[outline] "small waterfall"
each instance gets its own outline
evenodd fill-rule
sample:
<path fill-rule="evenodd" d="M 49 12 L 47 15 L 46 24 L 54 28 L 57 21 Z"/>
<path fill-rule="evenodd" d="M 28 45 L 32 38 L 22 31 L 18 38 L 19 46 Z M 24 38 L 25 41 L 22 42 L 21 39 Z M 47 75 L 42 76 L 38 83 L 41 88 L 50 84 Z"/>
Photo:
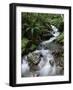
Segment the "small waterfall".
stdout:
<path fill-rule="evenodd" d="M 51 52 L 47 47 L 46 49 L 46 44 L 48 44 L 54 41 L 57 37 L 58 35 L 59 37 L 60 32 L 58 30 L 55 26 L 51 25 L 52 29 L 51 34 L 54 36 L 52 37 L 48 40 L 41 42 L 40 45 L 39 45 L 37 50 L 36 50 L 32 52 L 38 55 L 39 53 L 39 59 L 40 61 L 38 65 L 36 65 L 36 68 L 38 68 L 37 71 L 33 71 L 33 72 L 30 71 L 30 67 L 28 63 L 27 58 L 28 54 L 26 57 L 24 57 L 22 61 L 24 62 L 21 64 L 21 72 L 22 76 L 24 76 L 25 78 L 25 76 L 29 77 L 33 76 L 49 76 L 56 75 L 56 64 L 54 60 L 53 56 Z M 33 74 L 34 72 L 34 75 Z"/>
<path fill-rule="evenodd" d="M 51 32 L 54 37 L 55 37 L 59 36 L 60 32 L 58 30 L 55 26 L 51 25 L 53 31 Z"/>
<path fill-rule="evenodd" d="M 51 31 L 51 34 L 54 36 L 52 37 L 48 40 L 42 42 L 41 44 L 43 45 L 48 44 L 55 40 L 57 37 L 58 35 L 59 37 L 60 32 L 58 30 L 55 26 L 51 25 L 53 31 Z"/>

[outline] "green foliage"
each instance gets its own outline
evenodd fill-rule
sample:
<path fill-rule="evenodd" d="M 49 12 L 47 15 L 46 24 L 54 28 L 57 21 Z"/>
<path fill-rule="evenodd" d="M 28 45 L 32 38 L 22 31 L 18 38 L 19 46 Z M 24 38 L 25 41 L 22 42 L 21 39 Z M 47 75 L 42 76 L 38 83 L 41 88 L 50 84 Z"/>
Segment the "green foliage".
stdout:
<path fill-rule="evenodd" d="M 23 38 L 21 41 L 21 43 L 22 53 L 24 51 L 26 46 L 29 41 L 27 38 Z"/>
<path fill-rule="evenodd" d="M 64 28 L 64 24 L 63 19 L 64 19 L 64 15 L 58 14 L 50 14 L 44 13 L 46 14 L 42 13 L 26 13 L 22 12 L 22 18 L 21 16 L 22 20 L 22 23 L 21 21 L 22 25 L 22 43 L 21 41 L 22 45 L 21 46 L 23 47 L 21 47 L 23 55 L 26 51 L 27 54 L 29 51 L 33 51 L 35 48 L 36 50 L 36 48 L 39 43 L 40 41 L 41 43 L 41 41 L 46 39 L 43 35 L 47 33 L 49 33 L 49 36 L 51 36 L 49 32 L 52 30 L 51 25 L 53 25 L 57 27 L 61 32 Z M 65 39 L 61 39 L 61 41 L 59 38 L 63 37 L 61 35 L 58 39 L 57 41 L 60 43 L 63 43 L 63 41 Z"/>
<path fill-rule="evenodd" d="M 64 43 L 64 33 L 61 33 L 58 37 L 56 41 L 61 44 L 63 45 Z"/>
<path fill-rule="evenodd" d="M 64 15 L 62 14 L 48 14 L 48 18 L 47 19 L 50 23 L 51 24 L 57 27 L 58 29 L 61 23 L 62 23 L 64 19 Z"/>
<path fill-rule="evenodd" d="M 32 39 L 33 37 L 36 38 L 42 34 L 42 32 L 45 32 L 49 30 L 47 29 L 51 29 L 50 23 L 48 21 L 46 17 L 48 16 L 46 14 L 32 13 L 22 13 L 22 34 L 23 38 L 24 36 L 28 38 L 28 39 Z M 46 22 L 47 22 L 47 23 L 46 24 Z"/>

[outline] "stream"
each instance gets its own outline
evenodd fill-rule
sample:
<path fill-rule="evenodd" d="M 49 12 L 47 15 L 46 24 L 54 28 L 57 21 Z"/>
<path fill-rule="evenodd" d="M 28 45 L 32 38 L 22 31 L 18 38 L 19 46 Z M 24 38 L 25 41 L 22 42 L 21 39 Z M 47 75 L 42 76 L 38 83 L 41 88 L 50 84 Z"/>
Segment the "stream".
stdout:
<path fill-rule="evenodd" d="M 51 34 L 54 36 L 52 37 L 48 40 L 44 41 L 41 42 L 36 50 L 31 53 L 30 53 L 22 58 L 21 67 L 21 76 L 24 77 L 33 77 L 46 76 L 50 76 L 63 75 L 64 73 L 63 69 L 61 68 L 63 67 L 61 67 L 57 64 L 58 62 L 52 53 L 53 51 L 53 47 L 56 48 L 58 48 L 58 46 L 60 50 L 60 47 L 60 46 L 55 44 L 53 41 L 57 39 L 57 38 L 60 34 L 60 33 L 56 27 L 52 25 L 51 24 L 52 29 Z"/>

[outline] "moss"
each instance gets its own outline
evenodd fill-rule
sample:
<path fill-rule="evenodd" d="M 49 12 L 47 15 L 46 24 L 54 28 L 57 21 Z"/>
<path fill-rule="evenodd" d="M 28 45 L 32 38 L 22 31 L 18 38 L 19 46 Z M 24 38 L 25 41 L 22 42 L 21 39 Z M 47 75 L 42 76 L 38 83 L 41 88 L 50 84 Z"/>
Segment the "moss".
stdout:
<path fill-rule="evenodd" d="M 29 41 L 27 38 L 23 38 L 21 41 L 21 45 L 22 49 L 26 47 L 26 46 Z"/>
<path fill-rule="evenodd" d="M 58 42 L 60 44 L 64 45 L 64 33 L 61 33 L 56 40 L 56 42 Z"/>

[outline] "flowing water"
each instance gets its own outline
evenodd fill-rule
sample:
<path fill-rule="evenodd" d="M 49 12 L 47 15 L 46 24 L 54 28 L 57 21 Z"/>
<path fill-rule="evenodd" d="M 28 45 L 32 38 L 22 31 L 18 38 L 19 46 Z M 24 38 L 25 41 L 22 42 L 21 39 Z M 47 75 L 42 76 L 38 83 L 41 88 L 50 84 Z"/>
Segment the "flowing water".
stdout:
<path fill-rule="evenodd" d="M 53 55 L 52 56 L 52 52 L 47 46 L 46 48 L 47 44 L 49 46 L 56 38 L 57 40 L 57 36 L 58 37 L 60 33 L 56 27 L 52 25 L 51 24 L 52 29 L 51 34 L 54 36 L 52 37 L 48 40 L 41 42 L 39 46 L 38 45 L 38 49 L 33 52 L 33 54 L 31 54 L 29 53 L 26 57 L 25 55 L 22 59 L 21 69 L 21 73 L 22 77 L 29 77 L 44 76 L 55 76 L 57 73 L 57 69 L 55 61 Z M 34 64 L 29 64 L 28 57 L 31 58 L 31 56 Z"/>

